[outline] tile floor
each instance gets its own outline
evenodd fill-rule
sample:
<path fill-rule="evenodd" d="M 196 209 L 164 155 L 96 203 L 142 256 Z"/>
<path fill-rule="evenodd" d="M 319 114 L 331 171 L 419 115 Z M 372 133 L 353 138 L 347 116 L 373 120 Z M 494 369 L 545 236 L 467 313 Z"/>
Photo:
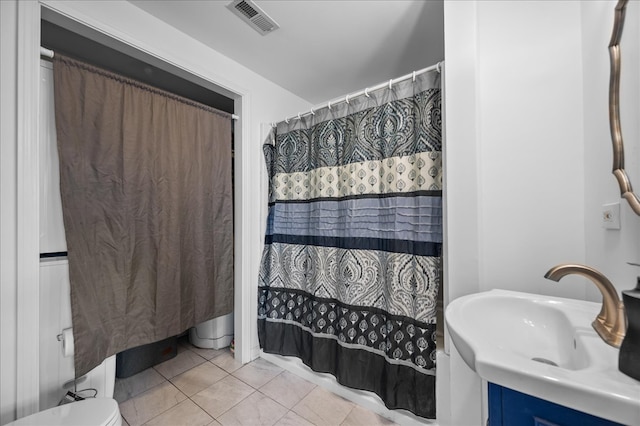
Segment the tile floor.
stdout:
<path fill-rule="evenodd" d="M 116 379 L 114 397 L 119 403 L 124 426 L 155 425 L 283 425 L 299 426 L 313 425 L 394 425 L 391 421 L 317 386 L 262 359 L 258 359 L 244 366 L 236 362 L 228 349 L 218 350 L 195 348 L 184 337 L 179 339 L 178 354 L 175 358 L 124 379 Z"/>

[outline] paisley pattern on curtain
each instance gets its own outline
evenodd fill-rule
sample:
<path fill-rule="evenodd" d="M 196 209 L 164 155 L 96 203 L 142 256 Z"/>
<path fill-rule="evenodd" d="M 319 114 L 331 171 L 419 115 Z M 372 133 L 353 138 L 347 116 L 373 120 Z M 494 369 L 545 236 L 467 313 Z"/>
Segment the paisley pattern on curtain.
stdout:
<path fill-rule="evenodd" d="M 388 407 L 406 409 L 422 417 L 435 418 L 436 305 L 439 288 L 442 239 L 442 200 L 441 105 L 439 72 L 429 72 L 416 78 L 333 107 L 316 111 L 313 115 L 278 124 L 264 148 L 269 178 L 269 212 L 258 286 L 258 326 L 260 345 L 265 352 L 298 357 L 315 371 L 331 373 L 345 386 L 376 392 Z"/>

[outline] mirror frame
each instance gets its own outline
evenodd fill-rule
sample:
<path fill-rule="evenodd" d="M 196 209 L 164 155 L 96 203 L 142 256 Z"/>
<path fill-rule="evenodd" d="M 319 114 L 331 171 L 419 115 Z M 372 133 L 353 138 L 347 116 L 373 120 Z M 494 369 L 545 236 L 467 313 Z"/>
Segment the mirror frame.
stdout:
<path fill-rule="evenodd" d="M 611 137 L 613 146 L 613 173 L 620 187 L 621 196 L 626 199 L 633 211 L 640 216 L 640 199 L 633 191 L 631 183 L 624 166 L 624 147 L 621 128 L 620 115 L 620 86 L 621 64 L 621 54 L 620 43 L 623 31 L 626 9 L 628 0 L 619 0 L 615 8 L 613 32 L 609 46 L 610 64 L 609 107 L 609 116 Z"/>

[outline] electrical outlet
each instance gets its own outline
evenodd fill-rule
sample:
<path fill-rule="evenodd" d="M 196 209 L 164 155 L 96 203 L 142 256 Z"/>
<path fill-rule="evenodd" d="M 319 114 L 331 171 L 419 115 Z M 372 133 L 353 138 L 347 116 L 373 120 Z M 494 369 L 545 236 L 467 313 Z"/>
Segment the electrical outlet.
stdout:
<path fill-rule="evenodd" d="M 615 202 L 617 203 L 604 204 L 602 208 L 602 222 L 603 228 L 608 229 L 620 229 L 620 202 Z"/>

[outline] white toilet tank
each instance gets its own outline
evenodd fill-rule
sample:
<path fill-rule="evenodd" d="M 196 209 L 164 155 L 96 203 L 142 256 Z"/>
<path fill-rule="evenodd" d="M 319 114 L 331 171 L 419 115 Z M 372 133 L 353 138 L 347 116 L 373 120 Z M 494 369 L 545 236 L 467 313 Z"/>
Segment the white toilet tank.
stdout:
<path fill-rule="evenodd" d="M 189 339 L 190 343 L 197 347 L 211 349 L 221 349 L 229 346 L 233 338 L 234 329 L 233 316 L 233 311 L 232 313 L 206 321 L 193 327 L 189 331 Z"/>

